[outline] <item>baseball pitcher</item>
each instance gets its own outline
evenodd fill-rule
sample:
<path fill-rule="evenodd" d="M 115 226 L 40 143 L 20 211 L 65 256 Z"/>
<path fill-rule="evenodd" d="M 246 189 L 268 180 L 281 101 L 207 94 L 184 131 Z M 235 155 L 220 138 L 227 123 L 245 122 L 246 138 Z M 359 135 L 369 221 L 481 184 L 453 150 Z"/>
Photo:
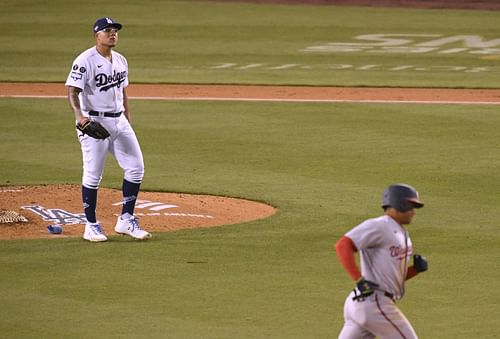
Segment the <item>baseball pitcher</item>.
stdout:
<path fill-rule="evenodd" d="M 134 215 L 135 205 L 144 173 L 144 163 L 142 153 L 134 131 L 131 126 L 131 115 L 128 104 L 126 89 L 128 85 L 128 63 L 124 56 L 113 50 L 118 41 L 118 31 L 122 28 L 121 24 L 108 17 L 97 19 L 92 28 L 95 39 L 95 46 L 84 51 L 75 59 L 66 81 L 69 104 L 75 116 L 77 136 L 81 146 L 83 161 L 82 196 L 85 215 L 87 220 L 83 238 L 92 242 L 106 241 L 107 239 L 96 217 L 97 195 L 108 153 L 112 154 L 124 172 L 123 189 L 123 205 L 121 214 L 116 223 L 115 232 L 128 235 L 136 239 L 150 239 L 151 234 L 142 229 Z"/>

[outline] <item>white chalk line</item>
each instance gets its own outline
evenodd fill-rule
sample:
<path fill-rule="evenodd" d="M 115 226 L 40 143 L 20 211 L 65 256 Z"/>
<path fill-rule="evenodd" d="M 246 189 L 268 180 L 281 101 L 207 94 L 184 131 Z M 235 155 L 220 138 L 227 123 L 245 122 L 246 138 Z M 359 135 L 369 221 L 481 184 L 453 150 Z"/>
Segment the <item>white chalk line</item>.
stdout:
<path fill-rule="evenodd" d="M 130 96 L 129 99 L 140 100 L 180 101 L 232 101 L 255 102 L 281 102 L 316 103 L 369 103 L 392 104 L 446 104 L 469 105 L 500 105 L 500 102 L 478 101 L 462 101 L 440 100 L 391 100 L 369 99 L 310 99 L 288 98 L 257 98 L 235 97 L 153 97 L 140 97 Z M 40 95 L 4 95 L 0 94 L 0 98 L 22 98 L 45 99 L 59 99 L 66 98 L 66 96 Z"/>

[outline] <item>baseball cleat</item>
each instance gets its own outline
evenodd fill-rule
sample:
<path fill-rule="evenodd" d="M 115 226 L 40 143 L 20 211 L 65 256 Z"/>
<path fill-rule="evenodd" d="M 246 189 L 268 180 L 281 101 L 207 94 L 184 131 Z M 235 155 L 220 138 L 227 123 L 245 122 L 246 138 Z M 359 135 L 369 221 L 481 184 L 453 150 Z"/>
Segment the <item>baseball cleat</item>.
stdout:
<path fill-rule="evenodd" d="M 106 236 L 102 231 L 100 224 L 96 223 L 86 223 L 83 238 L 91 242 L 101 242 L 106 241 L 108 240 Z"/>
<path fill-rule="evenodd" d="M 139 240 L 143 240 L 151 238 L 152 236 L 150 233 L 142 229 L 139 224 L 138 219 L 131 215 L 127 213 L 118 218 L 117 223 L 115 227 L 115 232 L 119 234 L 129 235 L 135 239 Z"/>

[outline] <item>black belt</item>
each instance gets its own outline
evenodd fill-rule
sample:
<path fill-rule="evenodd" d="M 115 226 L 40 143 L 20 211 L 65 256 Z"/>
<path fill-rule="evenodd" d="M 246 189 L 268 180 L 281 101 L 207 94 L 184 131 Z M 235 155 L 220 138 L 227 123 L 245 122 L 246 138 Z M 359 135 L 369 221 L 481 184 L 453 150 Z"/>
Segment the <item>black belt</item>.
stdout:
<path fill-rule="evenodd" d="M 392 293 L 386 292 L 384 290 L 384 296 L 389 298 L 393 300 L 394 300 L 394 295 Z"/>
<path fill-rule="evenodd" d="M 358 290 L 356 289 L 353 290 L 355 295 L 352 299 L 358 301 L 364 301 L 365 299 L 365 297 L 363 295 L 359 294 L 359 295 L 357 294 Z M 384 296 L 389 298 L 394 301 L 394 295 L 391 293 L 384 291 L 378 290 L 384 293 Z"/>
<path fill-rule="evenodd" d="M 123 113 L 121 112 L 114 113 L 110 112 L 105 112 L 89 111 L 89 115 L 92 116 L 99 116 L 110 117 L 114 118 L 118 117 Z"/>

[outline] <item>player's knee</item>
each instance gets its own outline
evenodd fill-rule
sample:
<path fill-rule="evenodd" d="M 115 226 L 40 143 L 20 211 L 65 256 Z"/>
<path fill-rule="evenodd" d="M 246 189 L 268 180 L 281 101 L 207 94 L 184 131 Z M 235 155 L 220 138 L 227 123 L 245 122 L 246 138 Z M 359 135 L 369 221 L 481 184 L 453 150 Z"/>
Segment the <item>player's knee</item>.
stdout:
<path fill-rule="evenodd" d="M 86 188 L 96 189 L 98 188 L 102 178 L 102 176 L 93 174 L 91 173 L 85 173 L 83 177 L 82 182 L 83 186 L 88 187 Z"/>
<path fill-rule="evenodd" d="M 138 167 L 140 168 L 136 168 L 125 171 L 125 175 L 124 176 L 125 180 L 126 180 L 133 183 L 141 183 L 144 176 L 144 168 L 142 167 Z"/>

